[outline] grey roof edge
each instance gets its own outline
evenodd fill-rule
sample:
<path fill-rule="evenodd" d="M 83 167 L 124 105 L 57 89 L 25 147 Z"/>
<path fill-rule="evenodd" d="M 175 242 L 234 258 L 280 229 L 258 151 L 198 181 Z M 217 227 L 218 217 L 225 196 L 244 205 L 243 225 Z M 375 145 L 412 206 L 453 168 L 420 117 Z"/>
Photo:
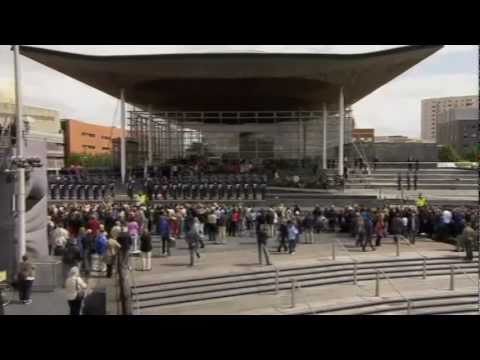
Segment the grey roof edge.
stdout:
<path fill-rule="evenodd" d="M 78 60 L 101 61 L 145 60 L 157 59 L 164 59 L 207 58 L 209 57 L 214 58 L 248 58 L 280 57 L 315 58 L 320 59 L 355 60 L 394 55 L 426 50 L 431 50 L 432 54 L 442 49 L 445 45 L 409 45 L 380 51 L 352 54 L 304 53 L 280 53 L 258 52 L 235 52 L 213 53 L 186 53 L 164 54 L 119 55 L 89 55 L 66 52 L 42 48 L 30 46 L 20 46 L 20 53 L 33 53 L 57 56 Z"/>

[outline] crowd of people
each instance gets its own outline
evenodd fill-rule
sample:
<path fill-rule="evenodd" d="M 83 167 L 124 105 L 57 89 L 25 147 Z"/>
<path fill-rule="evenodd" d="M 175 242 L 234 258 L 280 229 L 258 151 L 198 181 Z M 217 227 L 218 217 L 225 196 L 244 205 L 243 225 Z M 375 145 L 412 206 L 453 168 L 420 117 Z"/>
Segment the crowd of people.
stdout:
<path fill-rule="evenodd" d="M 200 249 L 211 244 L 225 244 L 234 237 L 252 237 L 257 239 L 259 263 L 271 264 L 269 251 L 274 245 L 277 251 L 295 255 L 298 243 L 313 244 L 319 241 L 325 232 L 350 234 L 355 244 L 364 251 L 382 246 L 382 240 L 391 235 L 396 243 L 403 236 L 413 245 L 419 235 L 439 241 L 456 240 L 457 251 L 466 251 L 466 259 L 472 261 L 475 241 L 478 237 L 478 209 L 465 207 L 452 209 L 429 206 L 425 198 L 420 195 L 416 206 L 366 208 L 358 206 L 322 208 L 318 205 L 313 210 L 303 210 L 298 206 L 274 206 L 261 209 L 219 203 L 211 205 L 197 203 L 144 206 L 135 206 L 117 203 L 110 204 L 50 205 L 49 210 L 48 236 L 50 254 L 62 257 L 67 290 L 73 297 L 72 278 L 88 277 L 93 270 L 111 278 L 116 262 L 127 263 L 131 254 L 140 254 L 142 271 L 152 270 L 152 234 L 156 234 L 161 240 L 161 250 L 164 257 L 171 257 L 171 244 L 179 239 L 186 240 L 190 254 L 190 266 L 194 266 L 196 260 L 202 256 Z M 78 314 L 79 304 L 76 298 L 71 298 L 72 314 Z M 77 292 L 82 292 L 83 284 L 78 280 Z"/>

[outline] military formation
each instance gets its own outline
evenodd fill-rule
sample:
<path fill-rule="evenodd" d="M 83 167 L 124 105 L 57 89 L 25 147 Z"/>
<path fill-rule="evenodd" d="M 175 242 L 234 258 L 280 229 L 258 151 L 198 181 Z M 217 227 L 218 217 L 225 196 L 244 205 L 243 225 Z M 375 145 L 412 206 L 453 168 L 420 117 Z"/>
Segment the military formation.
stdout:
<path fill-rule="evenodd" d="M 66 175 L 62 176 L 52 177 L 49 178 L 49 194 L 51 200 L 103 200 L 109 197 L 114 198 L 116 189 L 116 180 L 114 177 L 98 176 Z"/>
<path fill-rule="evenodd" d="M 133 178 L 129 179 L 127 185 L 127 194 L 132 200 L 137 192 L 141 191 L 147 195 L 149 199 L 156 200 L 265 200 L 267 191 L 267 175 L 246 174 L 248 175 L 212 175 L 190 176 L 175 176 L 168 179 L 167 177 L 157 178 L 150 177 L 140 183 Z"/>

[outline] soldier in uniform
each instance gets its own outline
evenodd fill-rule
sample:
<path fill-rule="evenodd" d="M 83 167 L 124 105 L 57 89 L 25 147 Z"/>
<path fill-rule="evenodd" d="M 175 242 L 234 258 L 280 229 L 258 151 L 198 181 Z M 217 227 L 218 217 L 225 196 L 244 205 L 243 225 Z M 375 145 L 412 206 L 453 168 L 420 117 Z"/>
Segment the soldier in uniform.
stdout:
<path fill-rule="evenodd" d="M 400 191 L 402 187 L 402 178 L 401 173 L 398 173 L 397 179 L 398 189 Z"/>
<path fill-rule="evenodd" d="M 406 176 L 407 186 L 407 190 L 411 190 L 411 182 L 410 173 L 408 172 Z"/>
<path fill-rule="evenodd" d="M 414 185 L 414 189 L 415 191 L 417 190 L 418 176 L 416 172 L 414 174 L 413 181 Z"/>
<path fill-rule="evenodd" d="M 58 185 L 55 179 L 55 181 L 51 183 L 49 187 L 50 189 L 50 196 L 52 200 L 56 200 L 57 199 L 57 195 Z"/>
<path fill-rule="evenodd" d="M 232 199 L 233 195 L 233 186 L 231 182 L 228 182 L 227 185 L 227 199 L 230 200 Z"/>
<path fill-rule="evenodd" d="M 93 198 L 94 200 L 98 200 L 99 196 L 99 190 L 98 179 L 94 178 L 93 187 L 92 185 Z"/>
<path fill-rule="evenodd" d="M 247 200 L 249 199 L 250 185 L 246 180 L 243 186 L 244 194 L 244 199 Z"/>
<path fill-rule="evenodd" d="M 223 200 L 225 195 L 225 187 L 223 183 L 221 182 L 219 182 L 217 188 L 218 194 L 218 198 L 219 200 Z"/>
<path fill-rule="evenodd" d="M 163 201 L 168 199 L 169 190 L 169 186 L 165 179 L 162 182 L 161 189 L 161 193 Z"/>
<path fill-rule="evenodd" d="M 102 199 L 105 199 L 107 194 L 107 186 L 106 181 L 107 180 L 103 179 L 102 178 L 100 187 L 101 191 L 101 195 Z"/>
<path fill-rule="evenodd" d="M 266 198 L 267 186 L 265 181 L 262 181 L 261 188 L 261 192 L 262 200 L 265 200 Z"/>
<path fill-rule="evenodd" d="M 74 186 L 73 182 L 69 181 L 68 186 L 67 184 L 68 198 L 69 200 L 73 200 L 74 198 L 74 190 L 75 184 Z"/>
<path fill-rule="evenodd" d="M 185 179 L 182 185 L 182 196 L 183 200 L 186 200 L 188 197 L 188 183 Z"/>
<path fill-rule="evenodd" d="M 252 188 L 253 200 L 257 200 L 257 197 L 258 185 L 257 183 L 254 178 L 254 181 L 252 185 Z"/>
<path fill-rule="evenodd" d="M 193 180 L 191 187 L 191 198 L 192 200 L 196 200 L 198 196 L 198 188 L 196 180 Z"/>
<path fill-rule="evenodd" d="M 210 183 L 209 186 L 209 200 L 213 200 L 215 196 L 216 188 L 216 184 Z"/>
<path fill-rule="evenodd" d="M 155 179 L 153 189 L 153 195 L 155 200 L 158 200 L 158 198 L 160 191 L 160 186 L 157 179 L 156 181 Z"/>
<path fill-rule="evenodd" d="M 65 186 L 64 181 L 62 178 L 58 186 L 59 190 L 59 196 L 61 200 L 64 200 L 65 198 Z"/>
<path fill-rule="evenodd" d="M 76 199 L 78 200 L 82 200 L 83 198 L 83 184 L 79 183 L 75 186 L 76 195 Z"/>
<path fill-rule="evenodd" d="M 84 184 L 84 200 L 89 200 L 90 198 L 90 181 L 89 179 L 85 179 Z"/>
<path fill-rule="evenodd" d="M 127 185 L 127 194 L 131 201 L 132 199 L 133 201 L 134 194 L 135 180 L 131 177 L 128 182 Z"/>
<path fill-rule="evenodd" d="M 172 199 L 177 200 L 177 184 L 175 182 L 171 182 L 169 187 L 170 189 L 170 195 Z"/>
<path fill-rule="evenodd" d="M 112 177 L 109 184 L 109 191 L 112 198 L 116 197 L 115 196 L 115 179 L 116 178 Z"/>
<path fill-rule="evenodd" d="M 205 192 L 204 185 L 202 181 L 201 182 L 198 187 L 199 187 L 199 194 L 200 200 L 204 200 Z"/>
<path fill-rule="evenodd" d="M 241 195 L 241 185 L 237 177 L 237 180 L 235 186 L 235 196 L 237 200 L 239 200 Z"/>

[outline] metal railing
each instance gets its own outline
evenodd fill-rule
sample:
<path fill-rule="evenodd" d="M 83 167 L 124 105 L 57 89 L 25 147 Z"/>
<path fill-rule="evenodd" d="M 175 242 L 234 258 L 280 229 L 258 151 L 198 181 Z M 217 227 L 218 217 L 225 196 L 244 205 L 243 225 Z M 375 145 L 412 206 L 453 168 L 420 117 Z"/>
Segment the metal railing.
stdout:
<path fill-rule="evenodd" d="M 413 304 L 412 300 L 403 295 L 403 293 L 396 287 L 394 283 L 386 273 L 382 270 L 377 268 L 376 284 L 375 289 L 375 295 L 376 297 L 380 297 L 380 274 L 382 274 L 385 279 L 391 286 L 400 296 L 405 302 L 407 306 L 407 315 L 411 315 L 412 308 L 414 304 Z"/>
<path fill-rule="evenodd" d="M 131 295 L 133 304 L 134 304 L 132 315 L 141 315 L 140 301 L 139 298 L 137 291 L 137 286 L 134 267 L 130 266 L 128 269 L 128 273 L 130 288 Z"/>
<path fill-rule="evenodd" d="M 470 276 L 465 270 L 456 264 L 452 264 L 451 266 L 450 285 L 450 290 L 453 291 L 455 290 L 455 274 L 456 276 L 455 268 L 459 269 L 465 277 L 466 278 L 472 282 L 475 288 L 478 286 L 478 281 L 477 281 Z"/>
<path fill-rule="evenodd" d="M 394 284 L 394 282 L 390 278 L 383 270 L 376 268 L 377 271 L 375 297 L 380 297 L 380 280 L 378 274 L 382 273 L 385 278 L 390 284 L 395 291 L 406 301 L 407 307 L 407 314 L 410 314 L 413 305 L 412 301 L 403 295 Z M 354 275 L 353 273 L 354 284 L 360 289 L 365 292 L 366 290 L 361 288 L 358 284 L 358 267 L 359 261 L 351 255 L 350 251 L 344 246 L 343 242 L 335 238 L 335 243 L 339 243 L 342 247 L 347 253 L 354 263 Z M 416 251 L 423 259 L 423 270 L 424 268 L 423 275 L 426 279 L 426 257 L 417 251 Z"/>

